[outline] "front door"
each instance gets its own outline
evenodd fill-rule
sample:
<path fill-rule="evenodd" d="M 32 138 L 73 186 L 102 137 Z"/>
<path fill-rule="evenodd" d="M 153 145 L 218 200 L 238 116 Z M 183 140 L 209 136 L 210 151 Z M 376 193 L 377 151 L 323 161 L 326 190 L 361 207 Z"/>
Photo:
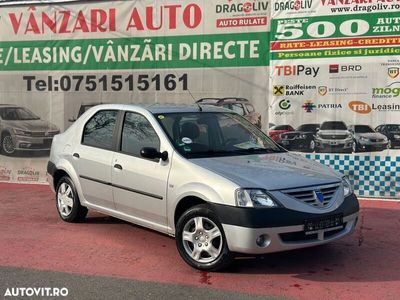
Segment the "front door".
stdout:
<path fill-rule="evenodd" d="M 122 127 L 120 147 L 119 151 L 115 153 L 113 158 L 112 179 L 114 200 L 117 211 L 121 212 L 135 218 L 136 222 L 140 224 L 148 227 L 160 229 L 167 226 L 166 209 L 166 197 L 167 181 L 171 162 L 158 159 L 154 160 L 144 159 L 140 154 L 140 150 L 144 147 L 151 147 L 160 151 L 160 140 L 155 130 L 147 118 L 140 114 L 126 111 Z"/>

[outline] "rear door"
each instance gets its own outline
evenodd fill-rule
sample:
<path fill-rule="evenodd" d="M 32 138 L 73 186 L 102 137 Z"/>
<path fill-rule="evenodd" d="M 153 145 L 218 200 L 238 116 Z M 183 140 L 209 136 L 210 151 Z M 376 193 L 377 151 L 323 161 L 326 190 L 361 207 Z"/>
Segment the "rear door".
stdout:
<path fill-rule="evenodd" d="M 119 112 L 116 110 L 101 110 L 96 113 L 84 126 L 81 143 L 74 148 L 73 155 L 74 168 L 78 171 L 80 182 L 85 200 L 91 204 L 110 209 L 114 209 L 113 196 L 111 184 L 111 173 L 113 154 L 116 146 L 116 137 L 115 132 Z"/>
<path fill-rule="evenodd" d="M 161 229 L 167 225 L 166 210 L 166 198 L 167 182 L 170 166 L 170 159 L 163 161 L 159 159 L 152 160 L 141 157 L 140 150 L 145 147 L 149 147 L 154 148 L 160 151 L 161 145 L 160 139 L 153 126 L 149 120 L 143 115 L 136 112 L 126 112 L 124 116 L 120 136 L 119 149 L 113 156 L 112 178 L 114 201 L 118 211 L 135 218 L 138 223 L 153 228 Z"/>

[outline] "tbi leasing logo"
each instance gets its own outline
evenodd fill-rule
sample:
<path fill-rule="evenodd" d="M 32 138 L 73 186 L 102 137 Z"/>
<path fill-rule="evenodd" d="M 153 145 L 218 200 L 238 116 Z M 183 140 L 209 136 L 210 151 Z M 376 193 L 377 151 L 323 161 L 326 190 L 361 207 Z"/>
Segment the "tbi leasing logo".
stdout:
<path fill-rule="evenodd" d="M 372 110 L 371 106 L 363 101 L 356 100 L 348 103 L 349 108 L 353 111 L 360 114 L 369 114 Z"/>

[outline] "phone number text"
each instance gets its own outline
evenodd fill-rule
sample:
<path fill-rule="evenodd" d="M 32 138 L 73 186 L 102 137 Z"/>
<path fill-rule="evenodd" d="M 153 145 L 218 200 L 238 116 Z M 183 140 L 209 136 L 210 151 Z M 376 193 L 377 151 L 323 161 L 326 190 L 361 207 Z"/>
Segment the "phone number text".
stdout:
<path fill-rule="evenodd" d="M 160 74 L 151 75 L 146 74 L 134 75 L 133 74 L 127 75 L 64 75 L 60 77 L 46 76 L 48 77 L 27 76 L 23 76 L 27 91 L 34 91 L 45 92 L 60 91 L 64 92 L 77 91 L 87 91 L 91 92 L 98 91 L 135 91 L 133 90 L 146 91 L 150 90 L 163 91 L 188 90 L 188 74 L 185 73 L 181 75 L 169 74 L 162 75 Z"/>

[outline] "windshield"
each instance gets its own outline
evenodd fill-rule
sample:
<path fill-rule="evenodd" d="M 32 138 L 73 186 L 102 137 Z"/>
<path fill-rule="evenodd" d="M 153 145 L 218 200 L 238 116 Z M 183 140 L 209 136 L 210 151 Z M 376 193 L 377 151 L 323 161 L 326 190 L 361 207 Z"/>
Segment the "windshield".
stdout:
<path fill-rule="evenodd" d="M 367 125 L 356 125 L 355 128 L 355 132 L 358 133 L 372 133 L 376 132 L 369 126 Z"/>
<path fill-rule="evenodd" d="M 400 132 L 400 125 L 388 125 L 388 130 L 391 132 Z"/>
<path fill-rule="evenodd" d="M 0 108 L 0 115 L 3 120 L 17 121 L 18 120 L 39 120 L 40 118 L 26 108 L 14 107 L 7 107 L 3 108 Z"/>
<path fill-rule="evenodd" d="M 337 122 L 333 121 L 331 122 L 324 122 L 321 127 L 321 130 L 347 130 L 347 129 L 346 125 L 342 122 Z"/>
<path fill-rule="evenodd" d="M 255 154 L 263 153 L 284 152 L 284 150 L 278 146 L 267 136 L 256 127 L 246 120 L 238 115 L 233 113 L 197 112 L 199 113 L 177 113 L 155 114 L 156 117 L 179 153 L 188 158 Z"/>

